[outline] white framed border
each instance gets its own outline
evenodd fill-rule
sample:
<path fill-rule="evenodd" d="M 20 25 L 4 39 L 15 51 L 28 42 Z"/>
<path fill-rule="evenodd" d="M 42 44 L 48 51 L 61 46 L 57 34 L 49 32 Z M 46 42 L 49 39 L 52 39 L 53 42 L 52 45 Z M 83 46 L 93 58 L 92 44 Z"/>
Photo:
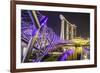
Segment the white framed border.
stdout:
<path fill-rule="evenodd" d="M 82 65 L 87 65 L 87 64 L 89 65 L 94 64 L 94 31 L 93 33 L 94 29 L 94 9 L 79 8 L 62 7 L 45 6 L 33 5 L 18 5 L 17 3 L 16 8 L 16 68 L 18 69 L 33 68 L 49 67 L 66 66 Z M 21 63 L 21 49 L 20 51 L 21 47 L 21 9 L 28 10 L 34 10 L 49 11 L 57 11 L 61 12 L 59 11 L 64 12 L 75 12 L 86 13 L 90 13 L 90 60 L 86 60 L 74 61 L 68 61 L 60 62 L 62 61 L 58 62 L 45 62 L 31 63 Z"/>

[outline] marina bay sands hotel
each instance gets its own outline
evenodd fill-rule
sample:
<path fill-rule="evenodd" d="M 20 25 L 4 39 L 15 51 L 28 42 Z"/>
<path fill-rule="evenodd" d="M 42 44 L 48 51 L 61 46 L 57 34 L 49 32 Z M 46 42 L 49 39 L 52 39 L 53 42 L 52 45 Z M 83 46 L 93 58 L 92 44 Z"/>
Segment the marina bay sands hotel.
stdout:
<path fill-rule="evenodd" d="M 21 61 L 24 62 L 35 62 L 52 61 L 62 61 L 73 60 L 77 60 L 90 59 L 90 43 L 89 39 L 87 40 L 83 39 L 85 38 L 77 37 L 76 31 L 77 33 L 77 27 L 76 25 L 71 23 L 61 14 L 59 14 L 59 16 L 57 18 L 59 17 L 61 21 L 60 22 L 61 26 L 59 30 L 60 30 L 59 34 L 60 34 L 59 36 L 57 35 L 56 34 L 52 27 L 54 27 L 53 25 L 51 28 L 48 26 L 47 25 L 47 19 L 49 20 L 53 20 L 51 18 L 47 18 L 46 16 L 43 15 L 38 12 L 32 11 L 23 11 L 22 14 L 23 14 L 22 17 L 22 21 L 21 25 L 22 23 L 21 30 Z M 26 21 L 27 19 L 31 19 L 27 21 Z M 30 24 L 27 24 L 28 23 Z"/>
<path fill-rule="evenodd" d="M 61 13 L 59 16 L 61 20 L 61 29 L 60 38 L 64 40 L 71 40 L 76 37 L 76 30 L 77 26 L 74 24 L 72 24 L 69 22 L 68 21 Z"/>

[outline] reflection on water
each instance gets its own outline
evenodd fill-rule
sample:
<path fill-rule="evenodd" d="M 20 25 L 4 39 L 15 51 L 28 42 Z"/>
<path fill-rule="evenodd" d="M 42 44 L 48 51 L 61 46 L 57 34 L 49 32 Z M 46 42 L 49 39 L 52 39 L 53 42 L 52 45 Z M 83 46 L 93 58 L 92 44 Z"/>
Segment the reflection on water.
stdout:
<path fill-rule="evenodd" d="M 53 29 L 53 28 L 47 26 L 47 22 L 49 19 L 49 18 L 43 15 L 38 11 L 24 10 L 22 10 L 21 19 L 21 62 L 37 62 L 54 61 L 62 61 L 77 60 L 81 60 L 90 59 L 90 44 L 89 39 L 85 39 L 81 37 L 77 37 L 76 34 L 76 25 L 69 22 L 67 20 L 62 14 L 59 14 L 59 16 L 61 20 L 61 29 L 57 29 L 57 30 L 61 30 L 60 35 L 60 36 L 57 35 Z"/>

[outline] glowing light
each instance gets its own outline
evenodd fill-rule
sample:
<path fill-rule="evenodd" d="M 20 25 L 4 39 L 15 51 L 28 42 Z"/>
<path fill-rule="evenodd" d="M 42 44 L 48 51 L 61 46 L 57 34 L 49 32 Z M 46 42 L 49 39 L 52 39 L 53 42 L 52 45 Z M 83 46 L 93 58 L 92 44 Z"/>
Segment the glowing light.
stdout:
<path fill-rule="evenodd" d="M 76 44 L 84 45 L 88 45 L 86 44 L 89 43 L 89 40 L 86 40 L 82 38 L 75 38 L 77 39 L 73 39 L 72 42 Z"/>

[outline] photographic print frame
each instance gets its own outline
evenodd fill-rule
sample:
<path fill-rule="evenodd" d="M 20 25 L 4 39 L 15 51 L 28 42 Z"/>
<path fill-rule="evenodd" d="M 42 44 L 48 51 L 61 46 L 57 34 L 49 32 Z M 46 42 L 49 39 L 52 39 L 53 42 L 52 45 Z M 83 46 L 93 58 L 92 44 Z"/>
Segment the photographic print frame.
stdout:
<path fill-rule="evenodd" d="M 24 1 L 11 1 L 11 72 L 20 72 L 35 71 L 51 70 L 69 69 L 79 68 L 83 68 L 96 67 L 97 65 L 97 43 L 96 45 L 97 41 L 96 42 L 97 38 L 97 34 L 96 29 L 97 31 L 97 25 L 96 21 L 97 15 L 96 10 L 97 12 L 97 7 L 92 5 L 85 5 L 69 4 L 53 3 L 38 2 Z M 17 51 L 21 49 L 20 44 L 21 44 L 19 40 L 22 38 L 18 38 L 21 36 L 21 30 L 20 31 L 17 29 L 21 29 L 20 25 L 21 25 L 21 12 L 19 12 L 23 9 L 30 10 L 48 11 L 55 12 L 55 11 L 59 13 L 60 12 L 73 12 L 77 13 L 77 9 L 79 9 L 78 14 L 79 12 L 83 13 L 87 13 L 90 12 L 90 20 L 93 20 L 93 22 L 90 21 L 90 39 L 92 36 L 92 42 L 90 42 L 90 46 L 91 44 L 93 45 L 92 48 L 93 46 L 92 52 L 94 52 L 90 54 L 93 54 L 93 59 L 90 64 L 89 62 L 91 61 L 84 61 L 87 62 L 86 64 L 84 63 L 78 65 L 78 64 L 73 65 L 75 64 L 70 65 L 73 61 L 71 63 L 61 62 L 62 63 L 58 62 L 47 62 L 41 63 L 39 62 L 38 66 L 37 63 L 32 63 L 35 65 L 31 66 L 30 65 L 32 64 L 26 63 L 22 65 L 20 65 L 18 64 L 23 62 L 18 61 L 18 56 L 20 60 L 21 58 L 20 59 L 21 53 L 21 51 Z M 93 33 L 92 35 L 91 31 L 92 27 L 94 31 L 92 31 Z M 36 9 L 32 9 L 33 6 Z M 68 11 L 65 10 L 69 9 L 68 10 Z M 77 61 L 76 61 L 77 63 L 79 62 Z M 18 45 L 18 49 L 17 47 Z M 27 67 L 28 66 L 30 67 Z"/>

